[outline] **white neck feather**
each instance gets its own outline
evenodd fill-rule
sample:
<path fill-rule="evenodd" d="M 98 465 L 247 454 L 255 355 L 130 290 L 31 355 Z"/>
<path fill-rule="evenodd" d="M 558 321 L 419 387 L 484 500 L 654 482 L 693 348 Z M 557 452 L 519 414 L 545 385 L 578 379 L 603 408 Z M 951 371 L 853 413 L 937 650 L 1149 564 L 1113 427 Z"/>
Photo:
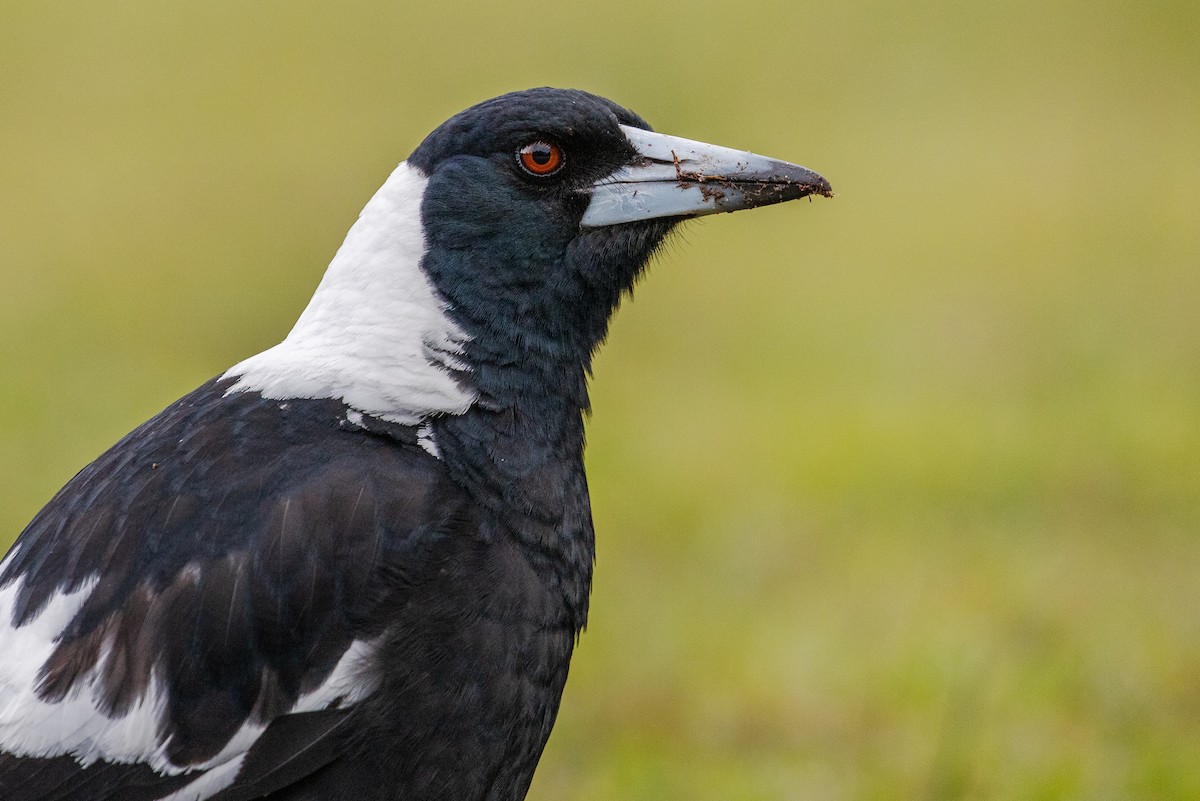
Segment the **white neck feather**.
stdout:
<path fill-rule="evenodd" d="M 404 424 L 414 424 L 434 413 L 462 414 L 475 400 L 475 393 L 460 385 L 450 370 L 464 368 L 458 358 L 468 337 L 448 316 L 446 306 L 420 265 L 427 248 L 420 217 L 421 201 L 428 179 L 418 170 L 402 162 L 363 210 L 332 261 L 307 308 L 283 342 L 232 367 L 224 376 L 239 379 L 228 392 L 255 391 L 270 399 L 309 398 L 335 398 L 361 412 Z"/>

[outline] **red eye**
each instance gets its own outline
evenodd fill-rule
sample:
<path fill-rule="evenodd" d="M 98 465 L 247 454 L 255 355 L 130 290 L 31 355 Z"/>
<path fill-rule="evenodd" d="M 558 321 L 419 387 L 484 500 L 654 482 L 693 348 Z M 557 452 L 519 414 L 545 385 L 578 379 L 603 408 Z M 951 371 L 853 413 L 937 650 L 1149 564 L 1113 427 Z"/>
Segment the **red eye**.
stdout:
<path fill-rule="evenodd" d="M 556 144 L 545 140 L 535 140 L 521 148 L 518 152 L 518 160 L 523 169 L 533 175 L 541 177 L 552 175 L 562 168 L 564 161 L 564 154 L 562 148 Z"/>

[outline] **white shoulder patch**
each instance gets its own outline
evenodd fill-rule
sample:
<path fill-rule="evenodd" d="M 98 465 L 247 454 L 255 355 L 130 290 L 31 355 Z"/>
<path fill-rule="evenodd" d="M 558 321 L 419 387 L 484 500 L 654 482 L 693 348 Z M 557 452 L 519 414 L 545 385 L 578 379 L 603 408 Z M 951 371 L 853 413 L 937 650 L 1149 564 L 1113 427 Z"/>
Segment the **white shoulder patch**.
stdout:
<path fill-rule="evenodd" d="M 402 162 L 362 211 L 330 265 L 306 310 L 283 342 L 234 366 L 222 377 L 239 379 L 228 392 L 256 391 L 268 398 L 336 398 L 360 412 L 402 424 L 416 424 L 432 413 L 460 414 L 475 401 L 475 393 L 463 387 L 451 372 L 466 368 L 459 359 L 468 335 L 448 316 L 445 303 L 420 265 L 427 248 L 420 214 L 427 178 L 417 169 Z"/>
<path fill-rule="evenodd" d="M 267 726 L 248 719 L 216 756 L 199 765 L 174 765 L 166 756 L 166 742 L 160 742 L 158 732 L 166 701 L 165 689 L 155 675 L 146 692 L 124 716 L 110 718 L 100 710 L 95 698 L 95 685 L 106 658 L 102 654 L 98 667 L 61 701 L 49 703 L 39 697 L 37 690 L 39 671 L 55 647 L 56 640 L 91 593 L 97 581 L 93 578 L 72 593 L 56 593 L 36 617 L 21 627 L 12 626 L 12 608 L 25 579 L 19 579 L 0 590 L 0 662 L 0 751 L 18 756 L 49 757 L 69 755 L 85 767 L 99 760 L 122 763 L 143 763 L 162 775 L 176 775 L 188 770 L 209 771 L 168 798 L 184 801 L 206 798 L 232 783 L 247 752 Z M 353 642 L 322 686 L 301 697 L 290 711 L 297 712 L 348 706 L 360 701 L 376 689 L 367 669 L 377 643 L 373 640 Z"/>
<path fill-rule="evenodd" d="M 47 704 L 37 693 L 40 669 L 52 653 L 58 637 L 90 594 L 97 581 L 94 577 L 72 593 L 56 593 L 34 619 L 19 628 L 12 625 L 13 604 L 24 582 L 22 578 L 0 590 L 0 641 L 5 645 L 0 651 L 0 749 L 19 756 L 56 756 L 69 753 L 86 765 L 100 758 L 122 761 L 150 761 L 147 756 L 159 752 L 156 733 L 162 698 L 154 685 L 122 718 L 110 719 L 98 711 L 92 697 L 92 682 L 88 681 L 60 702 Z"/>

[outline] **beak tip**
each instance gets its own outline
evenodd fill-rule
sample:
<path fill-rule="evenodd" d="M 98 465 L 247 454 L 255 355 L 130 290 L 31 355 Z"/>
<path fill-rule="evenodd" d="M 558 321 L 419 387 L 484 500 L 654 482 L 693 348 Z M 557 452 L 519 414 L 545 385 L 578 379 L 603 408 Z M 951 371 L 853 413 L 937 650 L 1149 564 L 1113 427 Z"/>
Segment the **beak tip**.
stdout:
<path fill-rule="evenodd" d="M 817 195 L 822 197 L 831 198 L 835 196 L 829 183 L 823 179 L 818 183 L 814 183 L 803 187 L 804 193 L 807 196 Z"/>
<path fill-rule="evenodd" d="M 779 162 L 771 177 L 766 181 L 742 183 L 738 188 L 738 205 L 729 211 L 768 205 L 817 196 L 832 198 L 834 194 L 830 183 L 818 173 L 797 165 Z"/>
<path fill-rule="evenodd" d="M 800 193 L 797 197 L 817 195 L 830 198 L 835 195 L 828 180 L 818 173 L 796 165 L 787 165 L 789 169 L 781 171 L 790 181 L 795 184 Z"/>

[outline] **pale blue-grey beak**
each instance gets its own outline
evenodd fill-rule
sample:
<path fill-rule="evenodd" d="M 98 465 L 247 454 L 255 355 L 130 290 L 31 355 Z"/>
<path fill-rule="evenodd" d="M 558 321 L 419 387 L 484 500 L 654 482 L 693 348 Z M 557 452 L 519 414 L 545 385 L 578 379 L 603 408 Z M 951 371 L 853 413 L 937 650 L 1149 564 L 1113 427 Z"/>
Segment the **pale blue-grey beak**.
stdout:
<path fill-rule="evenodd" d="M 660 217 L 691 217 L 763 206 L 813 195 L 832 196 L 830 184 L 819 174 L 800 166 L 751 153 L 625 126 L 620 127 L 641 159 L 635 164 L 622 168 L 597 182 L 591 189 L 591 200 L 581 220 L 582 227 L 593 228 Z"/>

